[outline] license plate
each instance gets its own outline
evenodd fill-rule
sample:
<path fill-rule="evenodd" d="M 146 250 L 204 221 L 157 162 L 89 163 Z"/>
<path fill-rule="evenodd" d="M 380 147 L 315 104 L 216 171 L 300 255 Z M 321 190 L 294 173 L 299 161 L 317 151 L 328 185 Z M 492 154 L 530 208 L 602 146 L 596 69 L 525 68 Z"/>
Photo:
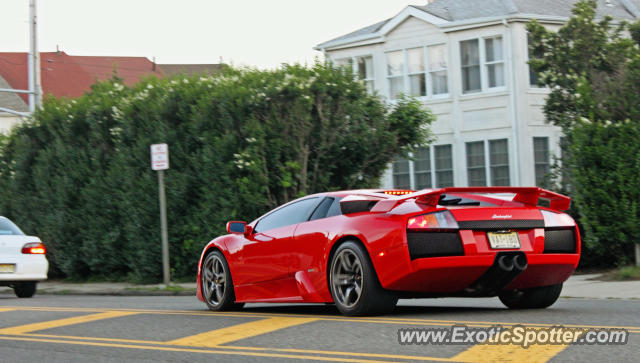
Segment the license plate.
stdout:
<path fill-rule="evenodd" d="M 517 232 L 487 232 L 491 248 L 496 249 L 505 249 L 520 248 L 520 243 L 519 238 Z"/>
<path fill-rule="evenodd" d="M 11 273 L 15 272 L 15 264 L 0 264 L 0 273 Z"/>

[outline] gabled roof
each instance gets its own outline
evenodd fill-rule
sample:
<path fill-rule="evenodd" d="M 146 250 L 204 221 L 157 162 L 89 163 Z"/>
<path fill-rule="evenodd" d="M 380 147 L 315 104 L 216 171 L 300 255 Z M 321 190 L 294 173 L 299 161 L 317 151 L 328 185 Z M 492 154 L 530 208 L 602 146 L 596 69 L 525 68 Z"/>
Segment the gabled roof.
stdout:
<path fill-rule="evenodd" d="M 71 56 L 63 52 L 44 52 L 40 54 L 41 72 L 41 84 L 44 96 L 51 95 L 58 97 L 78 97 L 90 90 L 90 86 L 98 80 L 105 80 L 111 78 L 116 73 L 118 77 L 122 78 L 125 84 L 131 85 L 139 81 L 141 77 L 149 75 L 164 76 L 163 72 L 145 57 L 105 57 L 83 56 Z M 0 74 L 13 89 L 28 89 L 28 53 L 0 53 Z M 20 97 L 27 103 L 28 96 L 23 93 Z"/>
<path fill-rule="evenodd" d="M 393 23 L 398 24 L 409 16 L 415 16 L 438 26 L 444 27 L 456 25 L 475 20 L 495 18 L 524 17 L 534 18 L 541 17 L 564 19 L 568 18 L 572 15 L 571 11 L 578 0 L 436 0 L 424 6 L 413 5 L 406 8 L 395 17 L 361 29 L 318 45 L 315 49 L 322 49 L 340 46 L 366 39 L 372 39 L 383 36 L 392 29 L 389 25 Z M 598 17 L 610 16 L 618 20 L 637 20 L 640 16 L 640 0 L 598 0 Z M 425 19 L 424 16 L 429 16 L 431 20 Z"/>
<path fill-rule="evenodd" d="M 410 16 L 418 18 L 435 25 L 444 25 L 450 22 L 440 17 L 413 6 L 408 6 L 395 16 L 391 18 L 348 34 L 317 45 L 315 49 L 321 50 L 325 48 L 332 47 L 337 45 L 375 38 L 384 35 L 389 32 Z"/>
<path fill-rule="evenodd" d="M 571 16 L 571 11 L 577 0 L 463 0 L 437 0 L 427 5 L 417 7 L 425 11 L 442 17 L 450 21 L 456 21 L 486 17 L 505 16 L 516 14 L 524 14 L 550 16 L 567 17 Z M 617 19 L 621 19 L 634 20 L 634 14 L 628 9 L 628 5 L 633 5 L 634 1 L 639 2 L 639 0 L 626 0 L 627 4 L 623 1 L 619 0 L 598 0 L 598 13 L 599 17 L 610 16 Z"/>
<path fill-rule="evenodd" d="M 392 18 L 387 19 L 374 24 L 347 34 L 333 39 L 322 44 L 332 43 L 359 37 L 365 35 L 374 34 L 378 32 L 382 26 L 389 22 Z M 321 45 L 317 46 L 321 48 Z"/>

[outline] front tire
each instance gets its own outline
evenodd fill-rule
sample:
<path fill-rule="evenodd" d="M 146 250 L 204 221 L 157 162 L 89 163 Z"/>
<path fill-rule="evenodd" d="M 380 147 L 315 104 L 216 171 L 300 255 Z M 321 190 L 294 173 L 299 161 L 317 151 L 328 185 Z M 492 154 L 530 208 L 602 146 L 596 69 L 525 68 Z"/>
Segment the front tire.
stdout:
<path fill-rule="evenodd" d="M 341 313 L 348 316 L 356 316 L 391 313 L 397 302 L 397 296 L 383 289 L 379 282 L 376 273 L 365 249 L 357 243 L 348 240 L 337 248 L 331 261 L 329 273 L 329 283 L 332 296 L 336 306 Z"/>
<path fill-rule="evenodd" d="M 226 260 L 222 253 L 218 251 L 213 251 L 204 258 L 201 268 L 201 276 L 200 281 L 203 297 L 209 309 L 213 311 L 219 311 L 240 309 L 244 304 L 235 303 L 235 295 L 230 271 Z"/>
<path fill-rule="evenodd" d="M 549 307 L 555 303 L 559 297 L 562 290 L 562 284 L 555 285 L 545 286 L 519 290 L 503 292 L 499 296 L 499 298 L 504 305 L 512 309 L 540 309 Z"/>
<path fill-rule="evenodd" d="M 37 282 L 31 281 L 27 281 L 29 282 L 22 282 L 16 283 L 13 287 L 15 295 L 19 298 L 29 298 L 33 297 L 36 291 L 37 287 Z"/>

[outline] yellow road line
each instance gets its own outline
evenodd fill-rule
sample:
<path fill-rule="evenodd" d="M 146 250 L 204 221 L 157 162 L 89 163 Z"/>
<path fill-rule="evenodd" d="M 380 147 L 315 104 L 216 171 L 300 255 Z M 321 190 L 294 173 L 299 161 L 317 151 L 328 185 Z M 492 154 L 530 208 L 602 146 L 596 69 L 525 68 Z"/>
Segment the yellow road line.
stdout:
<path fill-rule="evenodd" d="M 16 309 L 13 308 L 1 308 L 0 306 L 0 312 L 12 311 Z"/>
<path fill-rule="evenodd" d="M 480 321 L 452 320 L 420 319 L 385 317 L 346 317 L 339 315 L 322 315 L 300 314 L 273 313 L 239 312 L 221 312 L 199 311 L 177 310 L 156 310 L 134 309 L 119 309 L 116 311 L 127 311 L 145 314 L 172 315 L 213 316 L 238 317 L 249 317 L 264 318 L 281 317 L 310 318 L 326 321 L 353 322 L 368 323 L 420 325 L 435 326 L 449 326 L 458 324 L 462 324 L 473 327 L 489 327 L 497 325 L 501 325 L 505 327 L 511 327 L 517 325 L 523 325 L 531 327 L 554 327 L 560 325 L 567 328 L 620 329 L 626 329 L 631 333 L 640 333 L 640 326 L 618 326 L 573 324 L 522 322 L 502 322 Z M 85 308 L 65 308 L 43 307 L 12 307 L 11 308 L 17 310 L 46 311 L 100 312 L 113 311 L 109 309 Z"/>
<path fill-rule="evenodd" d="M 460 362 L 510 362 L 543 363 L 548 361 L 555 356 L 568 347 L 569 344 L 534 344 L 530 345 L 526 348 L 520 345 L 508 344 L 477 344 L 450 359 Z M 504 332 L 500 335 L 509 334 L 512 332 Z"/>
<path fill-rule="evenodd" d="M 294 353 L 311 354 L 318 354 L 334 356 L 348 356 L 370 358 L 381 358 L 405 360 L 428 361 L 452 361 L 451 359 L 443 357 L 432 357 L 390 354 L 354 352 L 332 351 L 305 349 L 281 348 L 254 347 L 221 345 L 211 348 L 220 349 L 253 351 L 270 352 Z M 38 334 L 27 334 L 27 337 L 67 339 L 89 341 L 99 341 L 121 343 L 145 344 L 158 345 L 170 345 L 169 343 L 156 341 L 110 338 L 70 336 L 64 335 Z"/>
<path fill-rule="evenodd" d="M 251 347 L 229 346 L 221 346 L 216 348 L 222 348 L 246 350 L 262 350 L 283 352 L 296 353 L 321 354 L 332 355 L 357 356 L 363 357 L 396 359 L 407 360 L 427 361 L 450 362 L 457 362 L 451 358 L 441 357 L 432 357 L 418 356 L 400 355 L 390 354 L 370 353 L 350 352 L 315 350 L 302 349 L 284 348 L 273 348 Z"/>
<path fill-rule="evenodd" d="M 216 350 L 212 350 L 192 348 L 183 348 L 163 346 L 152 346 L 106 343 L 79 341 L 68 341 L 64 340 L 24 337 L 14 337 L 0 336 L 0 340 L 4 340 L 25 341 L 47 343 L 80 345 L 87 346 L 95 346 L 117 348 L 137 349 L 148 350 L 176 352 L 211 354 L 241 356 L 261 357 L 272 358 L 281 358 L 324 361 L 331 361 L 355 363 L 360 362 L 366 362 L 370 363 L 379 362 L 391 362 L 385 361 L 331 357 L 321 356 L 269 353 L 246 351 Z"/>
<path fill-rule="evenodd" d="M 65 326 L 89 322 L 111 318 L 133 315 L 138 314 L 134 312 L 120 311 L 110 311 L 106 312 L 80 316 L 55 320 L 29 324 L 18 326 L 0 329 L 0 334 L 23 334 L 36 331 Z"/>
<path fill-rule="evenodd" d="M 277 317 L 273 317 L 265 319 L 241 324 L 214 330 L 166 342 L 167 344 L 176 345 L 207 347 L 215 347 L 220 345 L 238 340 L 256 336 L 282 329 L 307 323 L 319 320 L 316 318 L 299 318 Z"/>
<path fill-rule="evenodd" d="M 34 337 L 41 338 L 50 338 L 71 339 L 76 340 L 99 341 L 121 343 L 147 344 L 166 345 L 166 343 L 161 341 L 142 340 L 134 339 L 111 338 L 99 337 L 90 337 L 78 336 L 62 335 L 44 334 L 32 333 L 21 335 L 22 336 Z"/>

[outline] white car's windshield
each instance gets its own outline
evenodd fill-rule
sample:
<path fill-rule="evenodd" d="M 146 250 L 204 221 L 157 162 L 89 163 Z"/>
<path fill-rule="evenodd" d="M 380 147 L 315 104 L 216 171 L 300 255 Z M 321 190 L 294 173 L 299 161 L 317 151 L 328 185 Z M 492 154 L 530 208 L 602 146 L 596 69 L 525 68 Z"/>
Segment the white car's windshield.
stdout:
<path fill-rule="evenodd" d="M 8 219 L 4 217 L 0 217 L 0 235 L 24 235 L 24 233 L 12 222 Z"/>

